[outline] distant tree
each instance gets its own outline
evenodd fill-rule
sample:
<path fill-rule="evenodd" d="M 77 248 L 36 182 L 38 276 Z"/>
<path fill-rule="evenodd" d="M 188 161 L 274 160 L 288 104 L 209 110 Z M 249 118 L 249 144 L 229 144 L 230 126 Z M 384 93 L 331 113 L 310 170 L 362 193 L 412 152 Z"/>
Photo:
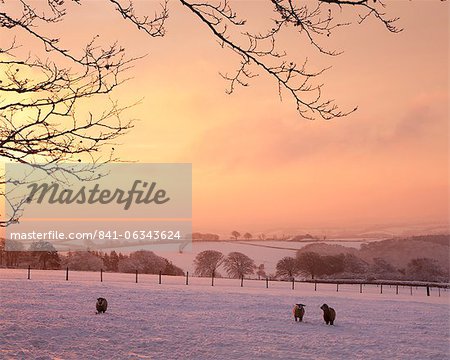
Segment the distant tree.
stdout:
<path fill-rule="evenodd" d="M 110 269 L 111 265 L 110 260 L 110 256 L 105 252 L 102 257 L 103 264 L 103 268 L 107 271 Z"/>
<path fill-rule="evenodd" d="M 163 271 L 166 267 L 166 263 L 165 259 L 155 254 L 151 251 L 145 250 L 141 250 L 134 252 L 130 253 L 129 257 L 129 261 L 136 266 L 131 272 L 133 272 L 137 269 L 139 272 L 149 274 L 156 274 L 160 272 L 158 271 Z"/>
<path fill-rule="evenodd" d="M 5 240 L 7 239 L 1 238 L 0 239 L 0 266 L 4 265 L 3 264 L 3 259 L 5 255 Z"/>
<path fill-rule="evenodd" d="M 394 266 L 384 259 L 382 258 L 374 258 L 373 260 L 373 264 L 370 266 L 369 271 L 371 274 L 377 278 L 390 279 L 395 278 L 399 273 Z"/>
<path fill-rule="evenodd" d="M 286 278 L 292 278 L 299 274 L 298 260 L 292 257 L 284 257 L 280 260 L 278 262 L 276 266 L 276 273 L 277 277 Z"/>
<path fill-rule="evenodd" d="M 308 234 L 303 234 L 297 235 L 293 237 L 292 236 L 292 241 L 298 241 L 313 240 L 315 239 L 311 234 L 307 233 Z"/>
<path fill-rule="evenodd" d="M 258 235 L 258 239 L 261 240 L 265 240 L 266 239 L 266 235 L 263 233 L 262 233 Z"/>
<path fill-rule="evenodd" d="M 112 271 L 115 272 L 119 271 L 118 264 L 119 266 L 119 257 L 117 253 L 114 250 L 110 252 L 109 259 L 109 265 L 107 268 L 108 271 Z"/>
<path fill-rule="evenodd" d="M 264 278 L 266 277 L 265 266 L 264 264 L 260 264 L 257 268 L 256 274 L 258 275 L 258 279 Z"/>
<path fill-rule="evenodd" d="M 6 239 L 2 238 L 0 238 L 0 266 L 4 265 L 3 264 L 3 260 L 6 254 L 6 248 L 5 250 L 6 244 L 5 245 Z"/>
<path fill-rule="evenodd" d="M 141 265 L 137 259 L 131 259 L 127 257 L 122 257 L 124 258 L 121 258 L 118 264 L 118 271 L 124 273 L 133 273 L 137 270 L 142 273 L 142 269 Z"/>
<path fill-rule="evenodd" d="M 103 266 L 103 262 L 101 258 L 97 256 L 93 253 L 85 251 L 79 251 L 75 252 L 70 252 L 67 257 L 63 258 L 63 265 L 68 266 L 71 270 L 82 271 L 96 271 L 100 270 Z"/>
<path fill-rule="evenodd" d="M 310 275 L 313 280 L 318 276 L 325 274 L 324 263 L 322 257 L 318 254 L 314 252 L 302 252 L 297 254 L 297 259 L 299 272 L 305 275 Z"/>
<path fill-rule="evenodd" d="M 206 250 L 199 253 L 194 260 L 195 270 L 195 274 L 198 276 L 207 277 L 211 276 L 213 272 L 217 275 L 217 271 L 218 267 L 222 264 L 224 260 L 224 256 L 221 252 L 213 250 Z"/>
<path fill-rule="evenodd" d="M 164 275 L 184 275 L 184 272 L 179 268 L 166 259 L 155 254 L 154 252 L 145 250 L 138 250 L 140 251 L 132 252 L 128 257 L 120 253 L 118 255 L 119 260 L 118 267 L 119 272 L 132 273 L 137 270 L 141 273 L 150 274 L 157 274 L 161 271 Z"/>
<path fill-rule="evenodd" d="M 338 255 L 331 255 L 323 256 L 322 255 L 321 260 L 323 264 L 323 273 L 326 275 L 332 275 L 336 274 L 343 273 L 345 269 L 344 260 L 345 260 L 345 256 L 344 254 L 340 254 Z"/>
<path fill-rule="evenodd" d="M 31 257 L 33 258 L 35 262 L 34 266 L 38 265 L 42 269 L 46 270 L 47 269 L 60 269 L 60 258 L 56 250 L 53 245 L 49 242 L 43 241 L 37 241 L 39 242 L 34 242 L 30 245 L 29 249 Z"/>
<path fill-rule="evenodd" d="M 192 240 L 195 241 L 216 241 L 220 239 L 220 236 L 216 234 L 208 233 L 204 233 L 194 232 L 196 233 L 192 233 Z"/>
<path fill-rule="evenodd" d="M 438 264 L 436 260 L 428 258 L 418 258 L 410 261 L 407 266 L 406 270 L 406 274 L 410 280 L 426 281 L 439 281 L 445 276 L 444 272 Z"/>
<path fill-rule="evenodd" d="M 232 237 L 236 238 L 234 239 L 237 240 L 241 235 L 238 231 L 234 231 L 231 233 Z"/>
<path fill-rule="evenodd" d="M 365 273 L 368 269 L 368 263 L 353 254 L 347 253 L 344 258 L 344 271 L 347 273 L 356 274 L 360 274 Z"/>
<path fill-rule="evenodd" d="M 346 271 L 346 258 L 348 264 L 352 266 L 356 264 L 356 257 L 347 259 L 346 254 L 328 255 L 320 255 L 316 253 L 303 253 L 308 255 L 304 255 L 303 256 L 301 252 L 298 258 L 297 256 L 297 266 L 300 270 L 303 269 L 301 272 L 310 275 L 314 278 L 314 276 L 324 276 L 322 275 L 332 276 L 332 277 L 337 275 L 342 276 Z"/>
<path fill-rule="evenodd" d="M 251 238 L 253 237 L 251 233 L 247 232 L 242 236 L 247 240 L 253 239 Z"/>
<path fill-rule="evenodd" d="M 180 268 L 176 266 L 170 261 L 168 259 L 164 259 L 166 264 L 166 265 L 163 271 L 162 270 L 162 274 L 167 275 L 179 276 L 183 276 L 184 275 L 184 271 Z"/>
<path fill-rule="evenodd" d="M 3 259 L 7 267 L 14 267 L 19 265 L 19 261 L 23 254 L 24 246 L 20 241 L 9 239 L 0 239 L 0 265 L 4 264 L 3 263 Z"/>
<path fill-rule="evenodd" d="M 253 274 L 256 268 L 254 261 L 246 255 L 239 252 L 232 252 L 224 259 L 224 266 L 226 270 L 229 277 L 235 278 L 239 278 L 243 276 Z"/>

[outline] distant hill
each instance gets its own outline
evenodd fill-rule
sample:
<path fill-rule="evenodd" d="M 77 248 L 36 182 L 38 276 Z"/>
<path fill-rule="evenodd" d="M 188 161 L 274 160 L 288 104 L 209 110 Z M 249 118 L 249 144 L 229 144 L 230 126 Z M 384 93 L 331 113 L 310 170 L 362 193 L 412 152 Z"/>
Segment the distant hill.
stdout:
<path fill-rule="evenodd" d="M 358 256 L 367 261 L 371 261 L 374 258 L 383 258 L 399 268 L 405 267 L 407 263 L 413 259 L 420 258 L 428 258 L 435 259 L 443 268 L 448 268 L 450 263 L 450 235 L 429 235 L 425 236 L 416 236 L 405 238 L 395 238 L 386 240 L 367 243 L 362 245 L 359 251 Z"/>
<path fill-rule="evenodd" d="M 361 249 L 357 249 L 339 245 L 320 243 L 310 244 L 300 249 L 298 253 L 309 252 L 315 252 L 321 255 L 352 254 L 371 264 L 374 258 L 381 258 L 389 262 L 397 268 L 404 268 L 411 260 L 419 258 L 428 258 L 435 259 L 443 269 L 448 269 L 450 265 L 450 235 L 424 235 L 422 236 L 415 236 L 404 238 L 394 238 L 385 240 L 369 242 L 361 245 Z"/>
<path fill-rule="evenodd" d="M 438 244 L 446 246 L 450 246 L 450 235 L 423 235 L 419 236 L 414 236 L 410 237 L 411 240 L 418 241 L 429 242 Z"/>

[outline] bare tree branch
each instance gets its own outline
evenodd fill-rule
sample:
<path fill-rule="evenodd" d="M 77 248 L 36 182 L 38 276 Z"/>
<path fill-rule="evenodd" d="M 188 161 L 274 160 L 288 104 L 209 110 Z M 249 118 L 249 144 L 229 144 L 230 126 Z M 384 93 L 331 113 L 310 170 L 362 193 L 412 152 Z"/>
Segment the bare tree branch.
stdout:
<path fill-rule="evenodd" d="M 127 58 L 124 49 L 117 42 L 107 46 L 98 45 L 100 39 L 96 35 L 80 52 L 69 50 L 61 46 L 61 38 L 44 35 L 41 25 L 57 24 L 62 21 L 67 14 L 67 5 L 62 0 L 49 0 L 45 3 L 36 3 L 24 0 L 20 0 L 22 11 L 9 12 L 0 7 L 0 29 L 25 35 L 40 44 L 45 52 L 54 57 L 42 61 L 37 55 L 21 58 L 15 51 L 19 46 L 14 39 L 7 45 L 0 48 L 0 157 L 5 161 L 22 163 L 51 175 L 58 169 L 58 164 L 65 162 L 87 162 L 96 168 L 99 164 L 119 159 L 114 156 L 114 147 L 118 138 L 132 128 L 132 120 L 122 121 L 121 114 L 130 106 L 121 106 L 109 96 L 116 87 L 123 84 L 127 79 L 124 75 L 138 58 Z M 164 23 L 168 15 L 166 2 L 162 3 L 162 11 L 153 18 L 136 16 L 132 2 L 124 6 L 120 1 L 110 0 L 122 17 L 150 36 L 164 36 Z M 0 226 L 6 226 L 18 220 L 25 199 L 10 198 L 6 192 L 6 184 L 20 179 L 6 179 L 0 176 L 0 197 L 5 198 L 11 210 L 8 219 L 0 219 Z M 106 106 L 88 113 L 80 111 L 80 107 L 95 98 Z M 92 171 L 75 173 L 70 175 L 88 180 Z M 73 2 L 81 5 L 83 1 L 73 0 Z M 57 171 L 65 171 L 61 168 Z"/>
<path fill-rule="evenodd" d="M 121 106 L 110 97 L 116 87 L 128 80 L 124 75 L 138 58 L 130 58 L 125 55 L 125 50 L 118 42 L 105 46 L 96 35 L 81 50 L 65 48 L 60 37 L 45 34 L 52 25 L 57 26 L 68 14 L 71 5 L 82 6 L 87 2 L 80 0 L 51 0 L 36 2 L 29 0 L 0 0 L 0 30 L 11 35 L 6 44 L 0 44 L 0 157 L 7 161 L 27 164 L 33 167 L 41 163 L 54 164 L 86 160 L 94 164 L 114 160 L 113 147 L 118 138 L 132 128 L 132 122 L 121 120 L 121 114 L 127 107 Z M 306 54 L 300 62 L 289 59 L 287 49 L 280 47 L 280 37 L 284 31 L 294 31 L 306 44 L 303 53 L 310 51 L 331 57 L 339 55 L 341 51 L 329 48 L 328 37 L 338 29 L 349 24 L 349 20 L 339 21 L 342 9 L 346 8 L 356 15 L 356 22 L 362 23 L 370 17 L 382 24 L 389 32 L 396 33 L 403 30 L 397 26 L 398 17 L 387 16 L 385 0 L 270 0 L 265 3 L 274 14 L 269 26 L 257 32 L 250 31 L 246 19 L 239 16 L 231 0 L 178 0 L 181 4 L 205 26 L 220 45 L 238 55 L 239 63 L 235 71 L 220 74 L 228 83 L 227 93 L 233 93 L 238 86 L 248 86 L 254 76 L 265 75 L 272 79 L 282 100 L 285 94 L 295 102 L 299 114 L 306 119 L 322 118 L 327 120 L 348 115 L 357 109 L 342 110 L 330 99 L 324 98 L 321 76 L 329 67 L 312 71 Z M 161 0 L 152 16 L 139 14 L 132 0 L 107 0 L 107 4 L 129 24 L 151 37 L 165 36 L 169 12 L 167 0 Z M 25 36 L 39 45 L 48 58 L 37 55 L 19 56 L 17 38 Z M 105 103 L 105 108 L 85 114 L 80 111 L 81 105 L 94 100 Z M 16 221 L 16 215 L 8 221 Z M 102 158 L 106 148 L 107 156 Z"/>
<path fill-rule="evenodd" d="M 275 4 L 275 12 L 281 16 L 283 20 L 275 20 L 273 29 L 264 34 L 252 34 L 247 31 L 240 32 L 240 38 L 231 36 L 228 30 L 230 24 L 239 27 L 245 26 L 245 21 L 237 19 L 236 13 L 231 11 L 227 0 L 215 6 L 195 3 L 191 3 L 185 0 L 179 1 L 195 14 L 209 29 L 223 47 L 227 47 L 237 54 L 241 59 L 239 68 L 234 75 L 222 74 L 223 78 L 231 83 L 226 93 L 232 93 L 237 85 L 248 86 L 248 80 L 257 75 L 249 69 L 254 66 L 274 79 L 278 85 L 280 97 L 282 96 L 282 91 L 286 91 L 295 101 L 299 114 L 306 119 L 313 119 L 317 116 L 327 120 L 332 118 L 345 116 L 357 109 L 342 112 L 332 100 L 322 100 L 322 90 L 323 84 L 313 84 L 312 80 L 319 76 L 328 69 L 311 72 L 307 70 L 307 58 L 302 65 L 298 65 L 292 61 L 284 60 L 286 53 L 276 51 L 276 36 L 283 26 L 291 23 L 292 19 L 281 5 L 282 1 L 276 0 L 271 1 Z M 338 25 L 331 25 L 331 20 L 320 20 L 315 23 L 304 27 L 308 31 L 330 31 Z M 312 15 L 307 11 L 303 14 L 307 18 L 318 16 L 317 9 Z M 295 12 L 295 27 L 300 23 L 300 13 Z M 294 10 L 292 2 L 288 1 Z M 245 46 L 242 39 L 247 41 Z M 314 42 L 316 47 L 321 48 Z M 322 50 L 322 52 L 333 53 Z"/>

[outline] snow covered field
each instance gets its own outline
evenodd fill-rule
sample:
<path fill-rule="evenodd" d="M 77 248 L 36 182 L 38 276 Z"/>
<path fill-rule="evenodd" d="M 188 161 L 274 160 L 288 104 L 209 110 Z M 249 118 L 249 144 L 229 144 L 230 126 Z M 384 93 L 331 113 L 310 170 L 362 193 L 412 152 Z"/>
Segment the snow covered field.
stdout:
<path fill-rule="evenodd" d="M 216 279 L 215 287 L 211 287 L 210 279 L 191 278 L 189 286 L 184 285 L 183 277 L 163 277 L 163 285 L 158 285 L 156 276 L 140 275 L 138 284 L 134 283 L 134 274 L 104 274 L 104 283 L 99 283 L 99 273 L 71 272 L 69 281 L 64 281 L 64 271 L 32 271 L 32 280 L 26 280 L 26 270 L 10 270 L 0 269 L 0 359 L 419 359 L 448 359 L 450 355 L 450 312 L 448 291 L 441 291 L 441 297 L 434 288 L 429 298 L 423 289 L 415 290 L 411 297 L 409 288 L 401 288 L 399 296 L 387 286 L 381 295 L 376 287 L 365 287 L 362 295 L 357 286 L 341 286 L 338 293 L 335 286 L 320 284 L 316 293 L 313 284 L 296 284 L 296 289 L 292 290 L 289 283 L 271 282 L 268 290 L 263 281 L 246 281 L 241 289 L 238 280 Z M 319 307 L 324 302 L 335 308 L 337 313 L 335 326 L 325 326 Z M 306 305 L 305 323 L 295 323 L 291 316 L 292 305 L 297 301 Z M 109 306 L 106 314 L 95 315 L 95 299 L 101 296 L 108 298 Z"/>

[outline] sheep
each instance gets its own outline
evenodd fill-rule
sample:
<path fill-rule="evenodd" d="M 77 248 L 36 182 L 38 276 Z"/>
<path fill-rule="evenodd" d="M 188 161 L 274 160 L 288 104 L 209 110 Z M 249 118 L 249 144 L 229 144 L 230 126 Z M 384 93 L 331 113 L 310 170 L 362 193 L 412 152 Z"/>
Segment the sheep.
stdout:
<path fill-rule="evenodd" d="M 323 311 L 323 317 L 326 324 L 333 325 L 335 320 L 336 314 L 335 310 L 327 305 L 328 304 L 324 304 L 320 307 Z"/>
<path fill-rule="evenodd" d="M 96 305 L 97 313 L 105 313 L 107 309 L 108 304 L 106 299 L 101 297 L 97 299 Z"/>
<path fill-rule="evenodd" d="M 295 304 L 293 309 L 293 313 L 296 323 L 298 318 L 301 323 L 303 318 L 305 311 L 304 306 L 306 305 L 300 304 Z"/>

